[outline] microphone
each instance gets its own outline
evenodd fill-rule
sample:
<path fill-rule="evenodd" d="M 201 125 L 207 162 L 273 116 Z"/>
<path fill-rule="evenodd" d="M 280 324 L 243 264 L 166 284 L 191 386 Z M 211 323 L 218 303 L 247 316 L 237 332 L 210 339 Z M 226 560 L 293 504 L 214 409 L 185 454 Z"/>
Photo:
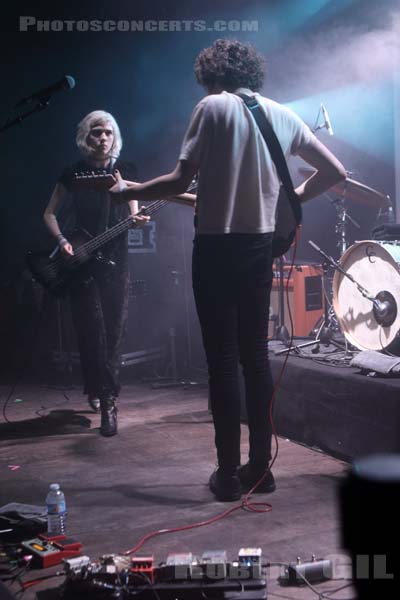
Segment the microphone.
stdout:
<path fill-rule="evenodd" d="M 391 307 L 390 301 L 389 303 L 386 299 L 386 301 L 381 301 L 375 298 L 373 303 L 377 310 L 379 316 L 382 317 L 386 317 Z"/>
<path fill-rule="evenodd" d="M 30 103 L 36 100 L 46 100 L 50 97 L 55 93 L 60 91 L 65 90 L 71 89 L 75 87 L 75 80 L 72 76 L 66 75 L 59 81 L 24 98 L 15 104 L 15 108 L 19 107 L 26 104 Z"/>
<path fill-rule="evenodd" d="M 325 126 L 329 134 L 330 135 L 334 135 L 333 129 L 332 128 L 331 123 L 328 112 L 323 104 L 321 102 L 321 108 L 324 120 L 325 120 L 324 126 Z"/>

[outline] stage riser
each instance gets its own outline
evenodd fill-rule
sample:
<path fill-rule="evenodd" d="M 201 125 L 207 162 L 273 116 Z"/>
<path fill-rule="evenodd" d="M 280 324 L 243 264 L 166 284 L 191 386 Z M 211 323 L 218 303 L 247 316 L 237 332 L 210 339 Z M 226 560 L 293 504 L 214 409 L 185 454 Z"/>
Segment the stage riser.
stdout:
<path fill-rule="evenodd" d="M 362 455 L 379 452 L 400 452 L 399 424 L 400 420 L 400 379 L 371 378 L 363 375 L 355 369 L 326 366 L 303 359 L 290 356 L 276 398 L 274 408 L 274 422 L 279 435 L 325 452 L 332 456 L 348 461 Z M 278 377 L 283 361 L 281 357 L 270 356 L 271 364 L 274 380 Z M 242 417 L 246 422 L 246 413 L 244 405 L 244 394 L 242 394 Z"/>

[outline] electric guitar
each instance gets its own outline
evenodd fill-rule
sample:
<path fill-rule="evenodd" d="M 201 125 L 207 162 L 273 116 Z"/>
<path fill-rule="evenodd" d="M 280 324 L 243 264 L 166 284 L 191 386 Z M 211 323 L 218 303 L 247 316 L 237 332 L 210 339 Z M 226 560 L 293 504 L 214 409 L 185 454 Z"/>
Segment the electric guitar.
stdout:
<path fill-rule="evenodd" d="M 111 264 L 100 253 L 101 248 L 136 225 L 135 218 L 140 215 L 151 216 L 171 201 L 195 207 L 196 195 L 187 192 L 172 198 L 157 200 L 142 208 L 135 214 L 128 217 L 102 233 L 94 237 L 84 230 L 78 230 L 68 238 L 74 249 L 74 256 L 61 255 L 58 246 L 51 252 L 29 252 L 26 258 L 28 266 L 34 277 L 38 281 L 51 293 L 56 296 L 61 296 L 66 291 L 77 275 L 88 262 L 95 260 Z M 115 181 L 111 174 L 81 174 L 75 176 L 73 186 L 81 188 L 87 187 L 104 190 L 112 186 Z M 193 189 L 194 185 L 188 188 Z"/>
<path fill-rule="evenodd" d="M 282 185 L 278 199 L 275 216 L 276 221 L 272 244 L 272 255 L 274 259 L 279 257 L 286 253 L 292 245 L 295 239 L 298 226 L 289 200 L 285 190 Z"/>

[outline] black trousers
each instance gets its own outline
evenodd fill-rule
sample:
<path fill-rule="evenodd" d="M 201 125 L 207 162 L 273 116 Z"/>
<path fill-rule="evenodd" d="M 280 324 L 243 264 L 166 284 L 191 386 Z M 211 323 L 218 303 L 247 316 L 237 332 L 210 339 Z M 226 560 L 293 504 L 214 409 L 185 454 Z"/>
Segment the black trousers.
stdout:
<path fill-rule="evenodd" d="M 272 433 L 269 415 L 273 386 L 269 362 L 267 341 L 270 293 L 272 282 L 272 233 L 262 234 L 242 234 L 196 235 L 194 242 L 192 271 L 194 295 L 208 364 L 210 400 L 215 430 L 215 441 L 219 467 L 227 472 L 233 472 L 240 463 L 240 396 L 238 376 L 239 361 L 243 368 L 249 431 L 249 459 L 252 464 L 262 467 L 266 466 L 271 457 L 271 441 Z"/>
<path fill-rule="evenodd" d="M 70 292 L 71 311 L 75 328 L 77 334 L 84 385 L 84 393 L 101 398 L 106 398 L 110 396 L 118 396 L 120 387 L 118 379 L 122 344 L 126 327 L 128 308 L 129 273 L 127 264 L 117 264 L 113 267 L 104 266 L 90 271 L 82 275 L 75 283 Z"/>

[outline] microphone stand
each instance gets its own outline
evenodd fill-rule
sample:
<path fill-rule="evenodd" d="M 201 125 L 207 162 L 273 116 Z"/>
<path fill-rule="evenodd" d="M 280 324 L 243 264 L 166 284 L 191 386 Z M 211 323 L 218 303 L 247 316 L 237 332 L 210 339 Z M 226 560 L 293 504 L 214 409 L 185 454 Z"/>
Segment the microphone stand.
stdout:
<path fill-rule="evenodd" d="M 279 325 L 276 330 L 275 336 L 277 340 L 283 342 L 287 347 L 290 340 L 290 336 L 287 328 L 285 325 L 285 320 L 284 315 L 285 311 L 284 288 L 284 265 L 283 256 L 280 256 L 278 260 L 279 270 Z"/>
<path fill-rule="evenodd" d="M 19 124 L 28 117 L 47 108 L 49 105 L 52 96 L 46 96 L 41 99 L 32 109 L 21 114 L 16 117 L 10 121 L 6 122 L 3 126 L 0 127 L 0 132 L 5 131 L 15 125 Z"/>
<path fill-rule="evenodd" d="M 327 346 L 331 344 L 338 348 L 338 349 L 343 350 L 343 345 L 333 339 L 334 332 L 331 325 L 330 312 L 326 298 L 325 297 L 324 306 L 324 318 L 322 323 L 316 334 L 315 344 L 316 342 L 318 344 L 317 349 L 311 352 L 315 353 L 319 351 L 319 342 Z M 323 274 L 323 278 L 324 282 L 323 287 L 325 287 L 325 283 L 327 279 L 328 273 L 329 262 L 325 259 L 322 264 Z"/>

